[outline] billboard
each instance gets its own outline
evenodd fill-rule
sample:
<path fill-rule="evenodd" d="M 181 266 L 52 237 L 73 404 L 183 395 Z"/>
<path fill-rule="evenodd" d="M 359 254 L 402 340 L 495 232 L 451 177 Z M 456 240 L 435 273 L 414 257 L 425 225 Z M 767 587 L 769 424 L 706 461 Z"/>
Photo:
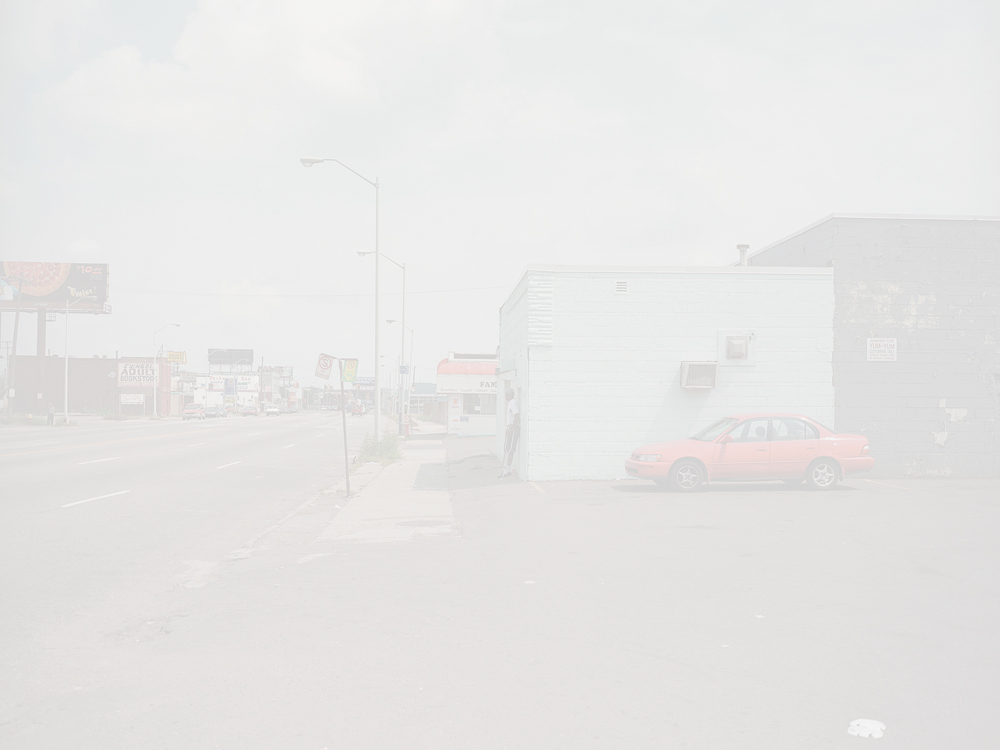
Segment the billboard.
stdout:
<path fill-rule="evenodd" d="M 5 311 L 17 310 L 19 300 L 21 310 L 65 310 L 68 304 L 71 312 L 101 313 L 107 312 L 109 269 L 107 264 L 55 263 L 34 262 L 0 261 L 0 310 Z M 94 300 L 84 300 L 92 296 Z"/>
<path fill-rule="evenodd" d="M 252 366 L 253 360 L 253 350 L 241 349 L 208 349 L 208 361 L 210 365 L 231 365 L 240 364 Z"/>
<path fill-rule="evenodd" d="M 166 361 L 170 363 L 187 364 L 186 351 L 177 352 L 173 351 L 168 351 L 166 357 Z"/>

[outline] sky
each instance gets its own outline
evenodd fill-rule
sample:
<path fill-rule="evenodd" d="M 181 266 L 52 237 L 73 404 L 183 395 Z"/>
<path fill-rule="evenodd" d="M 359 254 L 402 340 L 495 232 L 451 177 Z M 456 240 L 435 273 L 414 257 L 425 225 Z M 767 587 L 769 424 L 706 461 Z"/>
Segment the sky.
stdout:
<path fill-rule="evenodd" d="M 406 265 L 406 311 L 418 381 L 432 381 L 435 364 L 451 352 L 493 352 L 497 346 L 498 310 L 528 264 L 713 266 L 734 262 L 739 242 L 758 249 L 833 212 L 1000 216 L 1000 3 L 922 0 L 871 2 L 575 2 L 511 1 L 342 2 L 338 0 L 78 0 L 0 0 L 0 259 L 111 264 L 111 316 L 72 316 L 70 355 L 149 356 L 154 329 L 176 322 L 158 341 L 203 365 L 208 348 L 251 348 L 269 364 L 291 364 L 307 386 L 319 352 L 360 358 L 362 374 L 374 372 L 374 266 L 375 220 L 375 188 L 333 162 L 303 169 L 300 157 L 336 158 L 380 185 L 379 246 L 384 255 Z M 382 261 L 382 362 L 394 368 L 400 346 L 401 297 L 401 271 Z M 34 321 L 25 316 L 18 351 L 34 354 Z M 64 345 L 62 321 L 49 326 L 48 348 L 61 355 Z M 0 340 L 11 339 L 12 314 L 0 320 Z"/>

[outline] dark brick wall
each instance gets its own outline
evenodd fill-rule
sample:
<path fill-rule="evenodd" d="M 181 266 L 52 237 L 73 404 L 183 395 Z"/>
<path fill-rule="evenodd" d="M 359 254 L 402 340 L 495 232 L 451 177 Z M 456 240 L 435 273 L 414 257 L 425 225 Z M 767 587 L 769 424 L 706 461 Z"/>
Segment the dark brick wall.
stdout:
<path fill-rule="evenodd" d="M 837 430 L 868 434 L 879 474 L 916 476 L 1000 476 L 1000 442 L 996 425 L 1000 409 L 1000 220 L 838 217 L 834 216 L 751 257 L 751 266 L 823 266 L 832 261 L 835 269 L 834 376 Z M 897 362 L 866 362 L 866 339 L 871 337 L 897 338 Z"/>

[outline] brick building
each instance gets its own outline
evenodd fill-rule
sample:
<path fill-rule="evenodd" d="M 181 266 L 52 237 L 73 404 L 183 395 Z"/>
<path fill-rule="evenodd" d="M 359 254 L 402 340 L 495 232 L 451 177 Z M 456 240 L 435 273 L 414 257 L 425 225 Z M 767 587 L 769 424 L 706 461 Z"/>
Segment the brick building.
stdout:
<path fill-rule="evenodd" d="M 997 476 L 1000 472 L 1000 442 L 997 431 L 1000 395 L 1000 219 L 832 215 L 749 256 L 750 267 L 833 267 L 835 296 L 833 378 L 836 395 L 836 429 L 868 435 L 878 474 L 920 476 Z"/>

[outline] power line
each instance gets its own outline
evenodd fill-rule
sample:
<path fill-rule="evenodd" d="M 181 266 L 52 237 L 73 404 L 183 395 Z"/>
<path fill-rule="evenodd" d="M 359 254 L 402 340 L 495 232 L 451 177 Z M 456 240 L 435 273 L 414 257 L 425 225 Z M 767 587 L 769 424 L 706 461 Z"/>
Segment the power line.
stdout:
<path fill-rule="evenodd" d="M 114 293 L 153 294 L 179 296 L 274 298 L 350 298 L 373 297 L 375 293 L 339 293 L 335 294 L 325 293 L 292 294 L 286 293 L 253 293 L 178 291 L 117 288 Z M 498 286 L 474 287 L 467 288 L 407 291 L 407 294 L 441 294 L 506 289 L 510 289 L 508 284 Z M 401 292 L 382 291 L 380 296 L 401 296 Z"/>

